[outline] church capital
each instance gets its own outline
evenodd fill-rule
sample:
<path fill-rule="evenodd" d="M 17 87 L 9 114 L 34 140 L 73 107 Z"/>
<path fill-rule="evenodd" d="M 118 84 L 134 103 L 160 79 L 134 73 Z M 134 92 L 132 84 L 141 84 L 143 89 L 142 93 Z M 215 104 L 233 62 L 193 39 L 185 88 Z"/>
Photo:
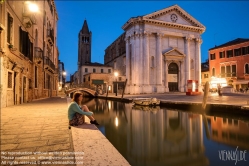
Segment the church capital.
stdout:
<path fill-rule="evenodd" d="M 144 36 L 150 36 L 151 34 L 152 33 L 148 31 L 144 31 L 142 32 Z"/>
<path fill-rule="evenodd" d="M 195 39 L 196 43 L 201 44 L 203 43 L 201 42 L 203 42 L 201 38 L 197 38 Z"/>
<path fill-rule="evenodd" d="M 185 41 L 189 41 L 193 39 L 192 38 L 188 36 L 186 36 L 184 37 Z"/>
<path fill-rule="evenodd" d="M 128 35 L 125 39 L 125 42 L 129 42 L 129 41 L 131 37 L 129 36 Z"/>
<path fill-rule="evenodd" d="M 161 37 L 160 38 L 164 36 L 164 34 L 160 33 L 156 33 L 157 37 Z"/>

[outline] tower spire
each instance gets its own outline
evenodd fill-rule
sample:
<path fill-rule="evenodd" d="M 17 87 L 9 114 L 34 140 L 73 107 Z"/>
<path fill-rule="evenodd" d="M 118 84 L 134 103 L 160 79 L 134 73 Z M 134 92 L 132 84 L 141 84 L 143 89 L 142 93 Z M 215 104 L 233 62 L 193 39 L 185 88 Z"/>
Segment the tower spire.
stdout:
<path fill-rule="evenodd" d="M 85 18 L 82 28 L 82 33 L 89 33 L 89 30 L 88 25 L 86 20 Z"/>

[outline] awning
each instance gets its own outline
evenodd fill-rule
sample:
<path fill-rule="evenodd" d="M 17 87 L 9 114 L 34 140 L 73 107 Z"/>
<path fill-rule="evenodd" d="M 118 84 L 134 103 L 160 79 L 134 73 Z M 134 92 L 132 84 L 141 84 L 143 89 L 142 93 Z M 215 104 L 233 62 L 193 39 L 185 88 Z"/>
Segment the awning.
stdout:
<path fill-rule="evenodd" d="M 92 80 L 92 84 L 99 85 L 100 84 L 104 84 L 104 80 Z"/>

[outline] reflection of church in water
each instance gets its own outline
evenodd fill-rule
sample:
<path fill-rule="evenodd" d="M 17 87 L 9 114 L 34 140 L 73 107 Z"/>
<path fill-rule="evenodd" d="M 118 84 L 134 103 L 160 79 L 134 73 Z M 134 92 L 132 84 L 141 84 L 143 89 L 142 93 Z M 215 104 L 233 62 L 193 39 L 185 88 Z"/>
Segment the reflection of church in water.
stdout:
<path fill-rule="evenodd" d="M 202 122 L 202 118 L 200 115 L 192 116 L 188 113 L 168 110 L 160 109 L 156 112 L 149 111 L 145 112 L 140 110 L 133 109 L 132 111 L 127 111 L 128 118 L 131 122 L 127 127 L 129 135 L 127 135 L 127 140 L 128 144 L 127 147 L 129 160 L 132 161 L 130 165 L 172 165 L 170 166 L 179 165 L 199 165 L 201 166 L 208 165 L 208 160 L 205 156 L 204 152 L 203 135 Z M 127 108 L 126 110 L 132 110 Z"/>
<path fill-rule="evenodd" d="M 109 65 L 111 66 L 122 75 L 125 75 L 127 79 L 126 93 L 134 94 L 153 93 L 162 93 L 172 91 L 186 92 L 187 86 L 187 80 L 199 80 L 199 92 L 201 89 L 201 42 L 202 44 L 201 35 L 205 30 L 205 27 L 198 21 L 177 5 L 174 5 L 147 15 L 130 18 L 122 27 L 125 32 L 110 45 L 109 45 L 105 51 L 105 65 Z"/>
<path fill-rule="evenodd" d="M 89 104 L 90 110 L 95 110 L 94 115 L 97 120 L 104 126 L 103 133 L 124 157 L 128 160 L 131 165 L 151 165 L 155 166 L 160 165 L 168 165 L 172 166 L 177 165 L 198 165 L 203 166 L 208 165 L 208 159 L 205 157 L 203 139 L 203 128 L 201 115 L 195 115 L 193 116 L 189 113 L 176 111 L 165 109 L 161 109 L 160 107 L 150 108 L 144 108 L 135 107 L 129 104 L 107 101 L 108 102 L 98 100 L 96 103 Z"/>

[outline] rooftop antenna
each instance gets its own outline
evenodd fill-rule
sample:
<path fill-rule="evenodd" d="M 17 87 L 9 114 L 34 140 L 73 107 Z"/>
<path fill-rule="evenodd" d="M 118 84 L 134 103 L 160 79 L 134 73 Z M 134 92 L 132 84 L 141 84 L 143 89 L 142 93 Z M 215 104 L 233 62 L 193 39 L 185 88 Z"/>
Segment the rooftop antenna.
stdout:
<path fill-rule="evenodd" d="M 217 33 L 214 34 L 214 38 L 215 48 L 216 46 L 216 34 L 219 34 Z"/>

